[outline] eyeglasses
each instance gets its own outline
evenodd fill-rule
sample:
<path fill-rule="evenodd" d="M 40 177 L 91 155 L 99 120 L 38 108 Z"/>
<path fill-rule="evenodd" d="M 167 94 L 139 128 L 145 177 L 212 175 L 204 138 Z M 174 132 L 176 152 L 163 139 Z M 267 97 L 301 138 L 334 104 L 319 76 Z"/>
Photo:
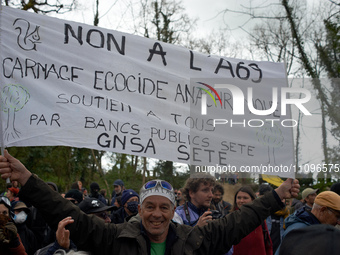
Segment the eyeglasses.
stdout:
<path fill-rule="evenodd" d="M 162 180 L 154 180 L 147 182 L 144 186 L 144 187 L 146 190 L 156 187 L 158 185 L 159 185 L 165 189 L 170 190 L 168 191 L 172 191 L 173 189 L 173 188 L 170 183 L 167 182 Z"/>
<path fill-rule="evenodd" d="M 328 207 L 326 208 L 333 213 L 337 218 L 337 221 L 340 222 L 340 212 Z"/>
<path fill-rule="evenodd" d="M 7 204 L 7 207 L 11 208 L 11 204 L 9 199 L 8 198 L 4 196 L 0 196 L 0 202 L 4 202 L 5 204 L 6 206 Z"/>

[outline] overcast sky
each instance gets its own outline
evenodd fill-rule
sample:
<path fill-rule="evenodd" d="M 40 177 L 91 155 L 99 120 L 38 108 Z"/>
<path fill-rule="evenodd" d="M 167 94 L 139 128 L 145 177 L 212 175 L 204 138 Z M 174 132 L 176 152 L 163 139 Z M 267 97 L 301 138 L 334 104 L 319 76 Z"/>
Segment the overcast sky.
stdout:
<path fill-rule="evenodd" d="M 261 14 L 270 16 L 272 10 L 279 4 L 280 0 L 182 0 L 182 5 L 185 9 L 185 13 L 187 13 L 191 19 L 198 19 L 196 35 L 200 38 L 209 36 L 210 32 L 214 30 L 229 28 L 233 41 L 243 41 L 247 39 L 247 34 L 240 28 L 241 26 L 249 31 L 255 22 L 260 22 L 260 19 L 253 19 L 249 22 L 249 16 L 243 13 L 237 13 L 231 11 L 241 11 L 245 12 L 251 7 L 252 11 Z M 135 17 L 139 16 L 138 10 L 141 0 L 100 0 L 99 5 L 99 26 L 102 27 L 129 33 L 134 33 L 133 24 L 135 24 Z M 76 21 L 92 25 L 93 21 L 95 5 L 95 0 L 79 1 L 79 5 L 77 11 L 72 12 L 65 15 L 53 14 L 53 15 L 64 19 Z M 306 2 L 310 5 L 314 2 L 320 0 L 299 0 Z M 226 13 L 223 13 L 226 9 L 231 10 Z"/>
<path fill-rule="evenodd" d="M 272 11 L 279 5 L 280 0 L 182 0 L 182 5 L 185 9 L 185 13 L 187 13 L 191 19 L 198 19 L 196 34 L 198 38 L 207 37 L 212 30 L 225 29 L 229 27 L 232 41 L 243 41 L 247 39 L 247 34 L 240 28 L 241 26 L 249 31 L 255 22 L 260 22 L 260 19 L 254 19 L 250 20 L 248 15 L 244 13 L 237 13 L 232 11 L 241 11 L 246 12 L 251 8 L 252 12 L 256 12 L 256 14 L 263 14 L 263 16 L 270 16 Z M 102 27 L 129 33 L 134 33 L 134 29 L 135 19 L 139 14 L 138 10 L 141 5 L 141 0 L 100 0 L 99 5 L 99 26 Z M 59 18 L 80 22 L 92 25 L 93 21 L 95 5 L 95 0 L 80 1 L 76 11 L 64 15 L 56 14 L 50 14 Z M 319 3 L 318 0 L 298 0 L 301 2 L 305 2 L 310 6 L 314 3 Z M 226 13 L 223 13 L 226 9 L 231 10 Z"/>
<path fill-rule="evenodd" d="M 246 10 L 241 6 L 252 7 L 268 6 L 272 2 L 278 3 L 278 0 L 209 0 L 182 0 L 182 4 L 191 19 L 198 19 L 197 32 L 200 36 L 208 35 L 210 31 L 222 28 L 226 28 L 226 24 L 231 29 L 235 39 L 246 35 L 238 27 L 243 25 L 249 18 L 247 15 L 229 12 L 224 15 L 221 12 L 226 9 L 235 10 Z M 133 17 L 138 15 L 137 9 L 140 5 L 140 0 L 119 0 L 115 1 L 109 0 L 100 0 L 99 13 L 100 17 L 99 26 L 103 27 L 131 33 L 133 32 Z M 85 2 L 81 1 L 77 11 L 63 15 L 55 15 L 60 18 L 76 21 L 93 25 L 94 7 L 95 0 Z M 248 25 L 252 25 L 249 21 Z"/>

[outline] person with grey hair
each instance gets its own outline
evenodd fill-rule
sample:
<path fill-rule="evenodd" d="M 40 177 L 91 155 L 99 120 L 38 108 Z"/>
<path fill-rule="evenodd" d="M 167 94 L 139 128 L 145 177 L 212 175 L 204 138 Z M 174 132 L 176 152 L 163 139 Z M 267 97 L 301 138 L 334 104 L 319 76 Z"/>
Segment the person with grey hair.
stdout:
<path fill-rule="evenodd" d="M 125 223 L 119 224 L 105 223 L 96 216 L 85 214 L 75 205 L 47 187 L 44 181 L 33 174 L 17 159 L 13 157 L 5 150 L 4 156 L 0 156 L 0 173 L 2 179 L 17 180 L 22 186 L 20 194 L 23 200 L 28 201 L 41 210 L 48 223 L 55 229 L 60 221 L 69 215 L 74 222 L 68 225 L 70 237 L 80 250 L 89 251 L 96 254 L 106 255 L 113 254 L 158 254 L 220 254 L 226 253 L 231 247 L 256 228 L 271 212 L 276 211 L 283 207 L 281 199 L 297 196 L 299 189 L 298 180 L 287 179 L 280 187 L 247 205 L 241 209 L 217 220 L 209 221 L 207 225 L 202 227 L 192 227 L 171 222 L 174 215 L 176 201 L 174 191 L 171 185 L 163 180 L 153 180 L 144 184 L 140 191 L 140 203 L 138 207 L 139 216 Z"/>
<path fill-rule="evenodd" d="M 297 211 L 293 214 L 287 217 L 285 221 L 286 229 L 284 233 L 282 238 L 282 242 L 283 242 L 288 233 L 293 230 L 302 228 L 314 225 L 323 224 L 328 224 L 334 226 L 340 223 L 340 196 L 334 192 L 330 191 L 325 191 L 320 193 L 316 196 L 311 212 L 303 207 Z M 275 255 L 279 255 L 280 246 L 276 251 Z"/>
<path fill-rule="evenodd" d="M 82 251 L 73 251 L 75 250 L 66 251 L 62 249 L 60 249 L 56 251 L 53 255 L 91 255 L 91 253 L 90 252 Z"/>

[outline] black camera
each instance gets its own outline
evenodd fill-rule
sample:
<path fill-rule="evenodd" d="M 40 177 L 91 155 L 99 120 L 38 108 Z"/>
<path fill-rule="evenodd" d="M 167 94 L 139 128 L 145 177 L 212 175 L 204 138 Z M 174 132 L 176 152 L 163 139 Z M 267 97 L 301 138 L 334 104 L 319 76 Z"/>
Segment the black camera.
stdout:
<path fill-rule="evenodd" d="M 211 213 L 212 219 L 218 219 L 222 217 L 223 215 L 217 210 L 211 210 Z"/>

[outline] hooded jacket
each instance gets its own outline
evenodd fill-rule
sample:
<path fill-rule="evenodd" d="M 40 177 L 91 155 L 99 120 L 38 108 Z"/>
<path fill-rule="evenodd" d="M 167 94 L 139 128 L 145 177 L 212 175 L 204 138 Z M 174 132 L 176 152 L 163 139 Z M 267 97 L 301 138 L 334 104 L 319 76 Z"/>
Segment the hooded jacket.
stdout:
<path fill-rule="evenodd" d="M 292 230 L 295 229 L 304 227 L 317 224 L 320 224 L 320 222 L 312 213 L 307 211 L 305 207 L 303 207 L 301 208 L 293 214 L 291 215 L 286 218 L 285 223 L 286 229 L 283 235 L 283 237 Z"/>
<path fill-rule="evenodd" d="M 120 224 L 116 224 L 106 223 L 94 215 L 87 215 L 80 211 L 80 209 L 51 189 L 40 179 L 32 175 L 21 190 L 20 197 L 25 201 L 27 200 L 40 210 L 52 228 L 56 229 L 59 221 L 68 216 L 73 218 L 75 222 L 67 226 L 71 234 L 70 238 L 77 246 L 79 250 L 90 251 L 94 254 L 106 255 L 121 254 L 150 254 L 150 241 L 145 233 L 141 220 L 134 218 L 127 222 Z M 232 213 L 224 217 L 210 222 L 205 227 L 192 227 L 171 222 L 167 239 L 166 250 L 165 254 L 172 254 L 176 255 L 187 254 L 223 254 L 229 251 L 233 244 L 240 242 L 240 240 L 251 232 L 258 226 L 272 213 L 279 210 L 284 206 L 281 202 L 277 194 L 275 192 L 266 194 L 264 197 L 254 200 L 251 204 L 243 206 L 242 210 Z"/>
<path fill-rule="evenodd" d="M 320 224 L 320 222 L 311 212 L 307 211 L 305 207 L 302 207 L 297 211 L 293 214 L 288 216 L 285 221 L 286 231 L 285 229 L 284 233 L 282 237 L 282 241 L 289 232 L 295 229 L 303 228 L 309 226 L 313 225 Z M 277 249 L 275 255 L 279 255 L 280 245 Z"/>

